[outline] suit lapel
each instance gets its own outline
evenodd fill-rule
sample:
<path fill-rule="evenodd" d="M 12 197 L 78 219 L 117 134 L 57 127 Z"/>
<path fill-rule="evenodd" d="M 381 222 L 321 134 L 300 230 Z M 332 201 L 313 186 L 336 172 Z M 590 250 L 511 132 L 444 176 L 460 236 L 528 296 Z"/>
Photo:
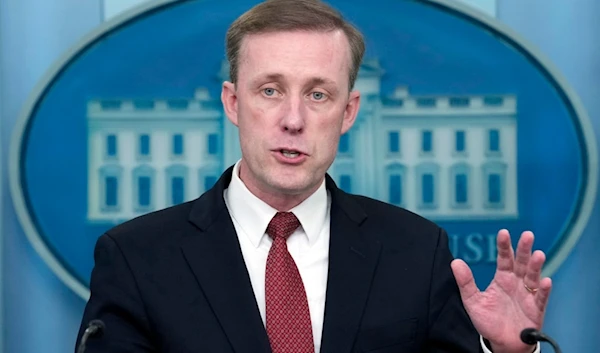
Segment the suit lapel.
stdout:
<path fill-rule="evenodd" d="M 234 227 L 223 199 L 223 191 L 231 179 L 231 167 L 223 175 L 214 188 L 204 195 L 196 202 L 190 215 L 190 221 L 198 227 L 200 232 L 182 239 L 182 251 L 198 282 L 235 351 L 239 353 L 263 353 L 271 351 L 266 333 L 259 311 Z"/>
<path fill-rule="evenodd" d="M 321 349 L 321 353 L 343 353 L 351 351 L 355 337 L 358 331 L 374 273 L 379 259 L 380 246 L 379 242 L 368 238 L 367 234 L 362 234 L 360 226 L 367 216 L 363 209 L 351 197 L 337 189 L 332 180 L 328 177 L 327 183 L 332 195 L 329 264 L 323 333 Z"/>
<path fill-rule="evenodd" d="M 199 228 L 199 232 L 182 239 L 182 251 L 198 282 L 235 351 L 239 353 L 271 353 L 270 344 L 258 308 L 234 227 L 222 196 L 231 179 L 232 168 L 229 168 L 212 189 L 195 202 L 189 220 Z M 338 189 L 328 175 L 327 186 L 332 195 L 329 264 L 321 353 L 331 353 L 350 352 L 358 331 L 374 273 L 379 259 L 380 244 L 362 234 L 360 226 L 368 216 L 356 201 Z"/>

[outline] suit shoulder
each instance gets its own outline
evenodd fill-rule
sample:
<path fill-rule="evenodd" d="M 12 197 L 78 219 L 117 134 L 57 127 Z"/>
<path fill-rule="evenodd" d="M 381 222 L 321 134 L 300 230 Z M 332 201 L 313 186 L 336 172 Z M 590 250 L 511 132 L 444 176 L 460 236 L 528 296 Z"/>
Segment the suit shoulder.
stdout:
<path fill-rule="evenodd" d="M 348 195 L 353 199 L 367 212 L 368 218 L 375 222 L 384 224 L 388 227 L 392 227 L 395 229 L 404 230 L 409 233 L 430 234 L 438 235 L 441 230 L 440 226 L 434 222 L 410 210 L 375 199 L 369 197 L 358 195 Z"/>
<path fill-rule="evenodd" d="M 193 201 L 188 202 L 166 208 L 141 215 L 117 225 L 105 232 L 117 242 L 137 242 L 141 241 L 145 242 L 158 240 L 162 237 L 169 235 L 175 235 L 182 232 L 192 224 L 187 221 L 193 204 Z"/>

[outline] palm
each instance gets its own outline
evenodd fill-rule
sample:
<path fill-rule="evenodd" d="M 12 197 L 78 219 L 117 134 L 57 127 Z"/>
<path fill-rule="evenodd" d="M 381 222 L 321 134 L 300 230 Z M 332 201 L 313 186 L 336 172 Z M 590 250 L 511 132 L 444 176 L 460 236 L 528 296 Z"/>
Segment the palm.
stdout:
<path fill-rule="evenodd" d="M 516 259 L 513 253 L 508 232 L 504 230 L 498 233 L 498 268 L 493 280 L 485 291 L 481 292 L 477 289 L 471 272 L 467 265 L 460 260 L 455 260 L 452 265 L 453 270 L 459 286 L 464 305 L 475 327 L 481 335 L 490 341 L 494 347 L 494 353 L 501 352 L 530 352 L 531 348 L 520 341 L 520 332 L 524 329 L 530 327 L 540 329 L 542 325 L 548 298 L 551 287 L 551 282 L 549 278 L 540 281 L 540 272 L 546 256 L 539 250 L 531 254 L 533 235 L 529 232 L 524 233 L 517 248 Z M 534 294 L 528 291 L 526 287 L 538 289 Z"/>
<path fill-rule="evenodd" d="M 541 318 L 533 296 L 523 288 L 518 286 L 520 280 L 510 274 L 500 273 L 485 291 L 465 299 L 465 305 L 469 310 L 470 317 L 481 335 L 493 342 L 507 342 L 519 337 L 521 329 L 529 327 L 541 328 Z"/>

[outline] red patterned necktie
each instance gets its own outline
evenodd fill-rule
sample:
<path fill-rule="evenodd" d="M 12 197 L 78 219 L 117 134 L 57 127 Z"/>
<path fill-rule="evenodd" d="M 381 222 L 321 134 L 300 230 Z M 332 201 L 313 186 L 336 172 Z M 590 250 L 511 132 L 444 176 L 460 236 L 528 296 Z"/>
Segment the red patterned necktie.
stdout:
<path fill-rule="evenodd" d="M 267 234 L 274 240 L 267 258 L 265 284 L 266 296 L 266 327 L 273 353 L 314 353 L 314 344 L 308 303 L 303 283 L 295 262 L 288 251 L 286 242 L 288 237 L 299 227 L 300 223 L 294 214 L 290 212 L 279 212 L 273 218 L 267 228 Z"/>

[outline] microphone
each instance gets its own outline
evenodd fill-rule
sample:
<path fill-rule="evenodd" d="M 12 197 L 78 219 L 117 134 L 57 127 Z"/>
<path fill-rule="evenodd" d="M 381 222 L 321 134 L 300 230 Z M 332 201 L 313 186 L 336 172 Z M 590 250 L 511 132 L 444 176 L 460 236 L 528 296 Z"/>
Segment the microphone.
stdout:
<path fill-rule="evenodd" d="M 103 321 L 96 319 L 89 322 L 88 326 L 84 332 L 81 339 L 80 343 L 78 347 L 77 353 L 84 353 L 86 349 L 86 345 L 88 338 L 96 336 L 100 337 L 102 335 L 105 328 L 105 325 Z"/>
<path fill-rule="evenodd" d="M 525 343 L 531 345 L 538 344 L 536 343 L 542 341 L 550 343 L 556 353 L 562 353 L 560 348 L 556 342 L 552 338 L 538 330 L 533 328 L 527 328 L 522 330 L 520 336 L 521 340 Z"/>

